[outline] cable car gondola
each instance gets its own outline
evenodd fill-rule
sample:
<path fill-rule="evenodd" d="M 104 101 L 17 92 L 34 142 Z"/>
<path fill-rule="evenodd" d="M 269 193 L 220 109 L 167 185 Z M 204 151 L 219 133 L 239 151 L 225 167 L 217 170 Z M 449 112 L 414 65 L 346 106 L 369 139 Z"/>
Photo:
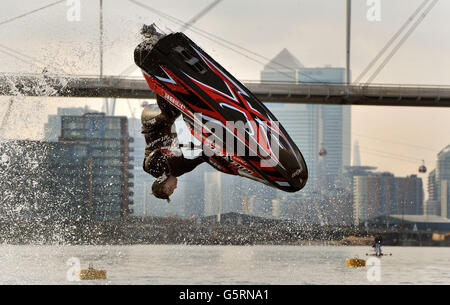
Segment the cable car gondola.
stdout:
<path fill-rule="evenodd" d="M 327 152 L 322 143 L 321 148 L 319 151 L 319 156 L 324 157 L 327 155 Z"/>
<path fill-rule="evenodd" d="M 423 163 L 419 168 L 419 170 L 418 168 L 419 173 L 426 173 L 427 171 L 427 169 L 425 165 L 424 164 L 424 159 L 423 161 L 422 159 Z"/>

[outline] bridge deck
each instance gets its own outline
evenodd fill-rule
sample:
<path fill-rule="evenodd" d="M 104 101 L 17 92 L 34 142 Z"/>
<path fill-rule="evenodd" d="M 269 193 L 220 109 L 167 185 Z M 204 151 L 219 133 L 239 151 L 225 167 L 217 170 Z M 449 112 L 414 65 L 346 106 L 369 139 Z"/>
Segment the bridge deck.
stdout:
<path fill-rule="evenodd" d="M 259 99 L 264 102 L 283 103 L 332 104 L 399 106 L 450 107 L 450 87 L 442 86 L 377 85 L 354 85 L 348 86 L 337 84 L 300 84 L 243 82 L 246 87 Z M 147 99 L 154 98 L 155 94 L 148 87 L 144 78 L 124 78 L 111 76 L 102 78 L 91 76 L 79 76 L 57 77 L 38 75 L 23 75 L 1 74 L 0 79 L 0 95 L 12 96 L 16 95 L 27 96 L 52 96 L 75 97 L 109 97 L 139 99 Z"/>

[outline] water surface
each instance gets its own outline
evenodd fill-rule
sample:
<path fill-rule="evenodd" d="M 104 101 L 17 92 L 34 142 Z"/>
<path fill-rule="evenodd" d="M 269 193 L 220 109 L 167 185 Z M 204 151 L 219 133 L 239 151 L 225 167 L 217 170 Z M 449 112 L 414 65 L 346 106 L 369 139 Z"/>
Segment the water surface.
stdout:
<path fill-rule="evenodd" d="M 372 250 L 367 247 L 315 246 L 194 246 L 170 245 L 96 246 L 30 246 L 0 245 L 0 284 L 181 284 L 360 284 L 450 284 L 450 248 L 406 247 L 385 247 L 384 251 L 393 255 L 380 258 L 380 268 L 381 280 L 370 282 L 367 277 L 369 267 L 357 268 L 349 268 L 345 266 L 345 258 L 358 256 L 367 260 L 366 253 Z M 83 270 L 91 264 L 98 269 L 107 270 L 107 280 L 71 282 L 68 261 L 73 257 L 79 260 Z"/>

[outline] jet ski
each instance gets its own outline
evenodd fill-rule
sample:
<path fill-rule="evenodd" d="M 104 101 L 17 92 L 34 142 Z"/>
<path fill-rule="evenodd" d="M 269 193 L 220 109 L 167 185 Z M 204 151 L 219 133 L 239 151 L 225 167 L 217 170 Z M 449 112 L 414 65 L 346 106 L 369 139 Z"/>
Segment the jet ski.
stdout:
<path fill-rule="evenodd" d="M 254 96 L 249 90 L 187 36 L 181 32 L 162 34 L 153 24 L 140 30 L 145 39 L 135 48 L 134 55 L 135 64 L 141 69 L 150 89 L 163 98 L 170 104 L 180 110 L 191 134 L 201 142 L 203 151 L 208 153 L 208 164 L 223 172 L 252 179 L 287 192 L 297 192 L 305 186 L 308 178 L 307 166 L 301 152 L 281 124 L 265 105 Z"/>

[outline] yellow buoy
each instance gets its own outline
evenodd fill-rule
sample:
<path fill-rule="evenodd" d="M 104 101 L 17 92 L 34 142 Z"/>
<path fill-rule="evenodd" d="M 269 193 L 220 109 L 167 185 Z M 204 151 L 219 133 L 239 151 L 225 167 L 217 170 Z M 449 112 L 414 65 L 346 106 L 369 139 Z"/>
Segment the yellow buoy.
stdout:
<path fill-rule="evenodd" d="M 80 280 L 106 280 L 106 270 L 97 270 L 90 266 L 88 269 L 80 270 Z"/>
<path fill-rule="evenodd" d="M 346 267 L 365 267 L 365 260 L 357 258 L 350 258 L 346 259 Z"/>

